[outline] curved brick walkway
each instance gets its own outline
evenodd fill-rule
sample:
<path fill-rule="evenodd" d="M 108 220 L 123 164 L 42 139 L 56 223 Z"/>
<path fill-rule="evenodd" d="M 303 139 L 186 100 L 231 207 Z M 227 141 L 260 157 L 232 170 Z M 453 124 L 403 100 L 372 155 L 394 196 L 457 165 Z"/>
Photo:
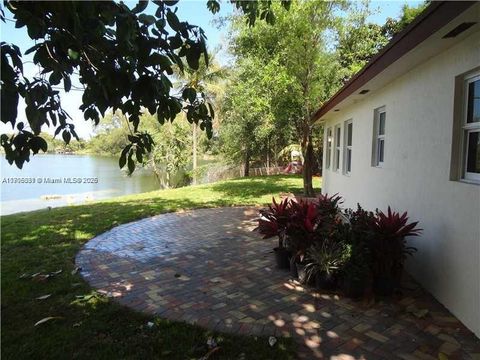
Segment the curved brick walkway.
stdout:
<path fill-rule="evenodd" d="M 451 359 L 468 359 L 480 352 L 479 341 L 456 319 L 437 302 L 413 283 L 407 285 L 412 289 L 399 301 L 368 306 L 331 294 L 322 294 L 311 292 L 289 279 L 288 272 L 276 269 L 272 250 L 276 240 L 263 240 L 253 231 L 258 210 L 234 207 L 165 214 L 119 226 L 90 240 L 77 255 L 77 265 L 82 268 L 82 274 L 91 285 L 120 302 L 135 309 L 173 320 L 184 321 L 220 331 L 253 335 L 293 336 L 299 344 L 299 357 L 310 358 L 331 357 L 341 359 L 359 358 L 374 359 L 438 359 L 441 352 Z M 428 309 L 428 315 L 419 319 L 411 313 L 416 309 Z"/>

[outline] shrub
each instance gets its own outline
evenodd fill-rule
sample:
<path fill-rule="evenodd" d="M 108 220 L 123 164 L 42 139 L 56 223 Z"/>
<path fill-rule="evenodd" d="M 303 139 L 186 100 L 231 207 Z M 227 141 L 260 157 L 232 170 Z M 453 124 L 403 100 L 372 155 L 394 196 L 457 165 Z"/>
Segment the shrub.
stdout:
<path fill-rule="evenodd" d="M 347 260 L 341 270 L 342 288 L 346 295 L 355 298 L 363 296 L 365 293 L 366 289 L 370 287 L 372 282 L 372 273 L 370 267 L 370 262 L 368 248 L 365 247 L 363 243 L 354 244 L 348 245 L 347 256 Z"/>
<path fill-rule="evenodd" d="M 351 226 L 351 233 L 352 231 L 351 241 L 354 243 L 365 243 L 372 230 L 375 223 L 375 214 L 371 211 L 365 211 L 357 202 L 357 208 L 355 211 L 351 209 L 346 209 L 344 213 L 346 218 Z"/>
<path fill-rule="evenodd" d="M 350 236 L 346 239 L 349 246 L 349 257 L 342 271 L 342 285 L 344 290 L 348 296 L 358 297 L 364 294 L 365 289 L 369 286 L 372 281 L 372 276 L 370 251 L 368 247 L 369 243 L 369 238 L 372 233 L 373 224 L 375 223 L 375 213 L 365 210 L 357 203 L 357 210 L 349 209 L 344 210 L 344 215 L 351 227 Z"/>
<path fill-rule="evenodd" d="M 342 197 L 337 193 L 329 197 L 328 194 L 321 194 L 318 199 L 317 208 L 319 215 L 323 218 L 329 217 L 332 218 L 336 217 L 339 212 L 339 207 L 343 202 Z"/>
<path fill-rule="evenodd" d="M 261 216 L 258 221 L 258 227 L 256 228 L 263 237 L 265 239 L 275 236 L 279 236 L 279 248 L 285 247 L 285 233 L 287 224 L 290 220 L 291 210 L 291 203 L 288 198 L 283 200 L 278 203 L 272 197 L 272 205 L 269 205 L 268 209 L 264 209 L 259 212 Z"/>
<path fill-rule="evenodd" d="M 279 228 L 278 223 L 275 218 L 271 215 L 269 214 L 265 214 L 267 215 L 262 215 L 263 217 L 258 220 L 258 227 L 256 228 L 263 237 L 263 239 L 267 239 L 277 235 L 279 235 Z"/>
<path fill-rule="evenodd" d="M 298 202 L 291 201 L 290 213 L 290 217 L 286 227 L 286 240 L 288 243 L 288 247 L 293 251 L 294 257 L 294 261 L 298 259 L 303 260 L 306 251 L 313 243 L 315 239 L 315 231 L 318 225 L 320 218 L 316 206 L 310 202 L 301 200 Z"/>
<path fill-rule="evenodd" d="M 349 249 L 345 242 L 341 241 L 337 241 L 334 239 L 325 239 L 324 241 L 318 242 L 311 246 L 306 252 L 307 265 L 306 266 L 307 278 L 310 278 L 317 273 L 323 273 L 329 275 L 331 275 L 339 271 L 348 259 L 349 255 Z"/>
<path fill-rule="evenodd" d="M 407 223 L 409 219 L 406 212 L 400 215 L 400 213 L 393 211 L 389 206 L 386 214 L 377 210 L 375 216 L 375 220 L 371 226 L 371 231 L 368 244 L 371 256 L 372 271 L 377 285 L 377 290 L 383 292 L 379 284 L 384 282 L 391 283 L 394 288 L 399 285 L 404 263 L 406 258 L 416 252 L 416 248 L 407 246 L 406 237 L 411 236 L 418 236 L 422 230 L 417 228 L 418 222 Z"/>
<path fill-rule="evenodd" d="M 319 272 L 329 275 L 335 272 L 341 273 L 346 292 L 352 294 L 363 294 L 364 290 L 372 285 L 377 294 L 389 295 L 399 285 L 405 259 L 417 250 L 413 247 L 407 246 L 406 237 L 419 235 L 422 230 L 417 228 L 418 222 L 408 223 L 407 211 L 401 214 L 388 208 L 387 213 L 377 210 L 373 212 L 365 210 L 358 204 L 356 210 L 346 209 L 342 214 L 338 206 L 344 201 L 336 194 L 332 196 L 321 195 L 316 203 L 301 200 L 297 202 L 286 199 L 278 203 L 273 198 L 273 203 L 268 209 L 262 210 L 258 225 L 259 232 L 266 238 L 279 235 L 279 248 L 285 248 L 293 254 L 291 262 L 307 260 L 306 270 L 308 278 Z"/>

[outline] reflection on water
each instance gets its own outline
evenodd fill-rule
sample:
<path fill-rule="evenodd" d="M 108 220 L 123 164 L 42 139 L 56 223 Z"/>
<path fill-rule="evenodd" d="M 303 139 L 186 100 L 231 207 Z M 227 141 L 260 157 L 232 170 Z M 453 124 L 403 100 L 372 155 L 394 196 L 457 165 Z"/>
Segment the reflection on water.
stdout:
<path fill-rule="evenodd" d="M 155 190 L 160 186 L 151 171 L 139 169 L 130 177 L 118 168 L 118 158 L 87 155 L 38 155 L 31 158 L 30 162 L 25 164 L 22 170 L 8 164 L 4 157 L 0 157 L 1 169 L 1 215 L 24 211 L 81 203 L 123 195 L 139 193 Z M 23 183 L 18 183 L 18 179 L 22 179 Z"/>

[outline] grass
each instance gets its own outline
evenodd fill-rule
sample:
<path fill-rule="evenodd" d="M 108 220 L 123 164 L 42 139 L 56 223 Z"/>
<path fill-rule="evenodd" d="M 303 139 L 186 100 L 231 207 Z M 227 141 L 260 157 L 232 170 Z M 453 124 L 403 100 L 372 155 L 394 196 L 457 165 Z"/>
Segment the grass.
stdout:
<path fill-rule="evenodd" d="M 225 181 L 207 185 L 159 191 L 111 199 L 86 205 L 66 207 L 5 216 L 1 217 L 2 245 L 1 259 L 2 271 L 1 284 L 2 288 L 1 353 L 3 359 L 23 359 L 27 358 L 48 359 L 52 358 L 137 359 L 161 358 L 172 359 L 197 359 L 206 354 L 205 342 L 212 333 L 202 328 L 179 322 L 172 322 L 142 314 L 121 306 L 107 298 L 95 296 L 81 300 L 78 296 L 95 293 L 79 275 L 73 273 L 75 255 L 83 244 L 93 237 L 119 224 L 161 213 L 194 208 L 240 205 L 265 204 L 282 192 L 300 192 L 302 187 L 301 178 L 294 176 L 269 176 Z M 212 334 L 220 339 L 221 350 L 210 358 L 239 359 L 243 355 L 245 359 L 289 359 L 294 357 L 294 343 L 288 339 L 280 339 L 275 347 L 270 347 L 265 338 L 242 337 L 220 334 Z M 62 273 L 44 281 L 36 281 L 30 278 L 20 278 L 22 274 L 54 272 L 61 269 Z M 33 327 L 36 322 L 48 316 L 57 316 L 61 318 Z M 39 300 L 35 298 L 51 293 L 49 299 Z M 145 325 L 151 320 L 156 324 L 151 328 Z"/>

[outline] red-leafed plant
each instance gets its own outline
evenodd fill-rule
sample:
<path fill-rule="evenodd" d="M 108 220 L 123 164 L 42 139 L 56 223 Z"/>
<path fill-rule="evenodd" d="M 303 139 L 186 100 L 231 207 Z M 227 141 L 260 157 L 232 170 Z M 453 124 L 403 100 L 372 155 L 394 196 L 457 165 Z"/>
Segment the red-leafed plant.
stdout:
<path fill-rule="evenodd" d="M 343 202 L 342 197 L 337 193 L 331 196 L 327 194 L 321 194 L 318 199 L 317 204 L 317 209 L 319 213 L 322 217 L 329 217 L 333 218 L 337 215 L 339 211 L 339 207 Z"/>
<path fill-rule="evenodd" d="M 272 215 L 268 214 L 264 215 L 262 215 L 262 218 L 259 218 L 258 223 L 258 227 L 256 228 L 263 237 L 263 239 L 266 239 L 279 235 L 279 229 L 278 224 L 276 220 Z"/>
<path fill-rule="evenodd" d="M 319 218 L 322 219 L 318 223 L 316 231 L 319 237 L 323 239 L 328 238 L 337 225 L 337 223 L 343 221 L 339 207 L 339 205 L 343 203 L 342 197 L 337 194 L 330 196 L 327 194 L 321 194 L 318 199 L 316 206 Z"/>
<path fill-rule="evenodd" d="M 389 206 L 386 214 L 381 211 L 377 210 L 376 215 L 375 227 L 377 234 L 385 236 L 403 237 L 410 236 L 418 236 L 422 230 L 416 228 L 418 222 L 414 222 L 407 224 L 409 219 L 405 211 L 401 216 L 399 212 L 392 211 Z"/>
<path fill-rule="evenodd" d="M 274 197 L 272 199 L 272 203 L 267 210 L 262 210 L 259 212 L 263 215 L 264 214 L 268 214 L 274 217 L 278 224 L 280 228 L 284 228 L 289 218 L 291 211 L 291 201 L 287 198 L 277 203 Z"/>
<path fill-rule="evenodd" d="M 401 213 L 393 211 L 389 206 L 386 213 L 378 210 L 373 212 L 365 210 L 358 204 L 356 210 L 347 209 L 342 212 L 339 207 L 343 200 L 337 193 L 331 196 L 326 194 L 320 196 L 317 202 L 303 200 L 297 201 L 286 199 L 277 203 L 274 198 L 272 205 L 262 211 L 257 228 L 264 238 L 279 236 L 279 247 L 274 249 L 278 268 L 301 269 L 304 258 L 307 253 L 312 254 L 312 248 L 326 250 L 327 244 L 331 245 L 333 249 L 342 249 L 324 257 L 317 256 L 314 260 L 315 269 L 331 269 L 331 261 L 335 261 L 335 270 L 345 290 L 349 293 L 358 296 L 373 288 L 377 294 L 390 295 L 399 285 L 406 258 L 417 250 L 407 245 L 406 238 L 410 236 L 418 236 L 422 230 L 417 227 L 418 222 L 410 222 L 407 212 Z"/>
<path fill-rule="evenodd" d="M 368 246 L 370 251 L 374 278 L 377 282 L 378 287 L 382 287 L 379 292 L 384 293 L 392 292 L 384 289 L 387 287 L 393 288 L 399 286 L 404 264 L 407 257 L 417 251 L 415 247 L 407 246 L 406 237 L 411 236 L 418 236 L 422 230 L 417 228 L 418 222 L 407 223 L 409 219 L 406 211 L 402 214 L 391 210 L 389 206 L 387 213 L 377 210 L 375 216 L 375 220 L 371 225 L 371 232 Z"/>
<path fill-rule="evenodd" d="M 315 231 L 320 220 L 320 215 L 315 204 L 311 202 L 301 200 L 297 202 L 291 201 L 291 208 L 290 219 L 287 224 L 286 233 L 288 236 L 288 247 L 294 252 L 294 258 L 302 260 L 306 251 L 313 243 L 316 237 Z"/>
<path fill-rule="evenodd" d="M 313 203 L 303 200 L 297 202 L 291 201 L 291 208 L 290 221 L 292 226 L 300 227 L 307 232 L 313 232 L 319 218 L 319 214 L 316 207 Z"/>
<path fill-rule="evenodd" d="M 264 239 L 270 238 L 275 236 L 279 236 L 279 248 L 283 248 L 285 246 L 284 241 L 287 224 L 289 222 L 291 213 L 291 201 L 287 198 L 277 203 L 274 197 L 272 199 L 272 204 L 266 209 L 260 210 L 260 217 L 258 221 L 258 226 L 256 229 L 262 234 Z"/>

